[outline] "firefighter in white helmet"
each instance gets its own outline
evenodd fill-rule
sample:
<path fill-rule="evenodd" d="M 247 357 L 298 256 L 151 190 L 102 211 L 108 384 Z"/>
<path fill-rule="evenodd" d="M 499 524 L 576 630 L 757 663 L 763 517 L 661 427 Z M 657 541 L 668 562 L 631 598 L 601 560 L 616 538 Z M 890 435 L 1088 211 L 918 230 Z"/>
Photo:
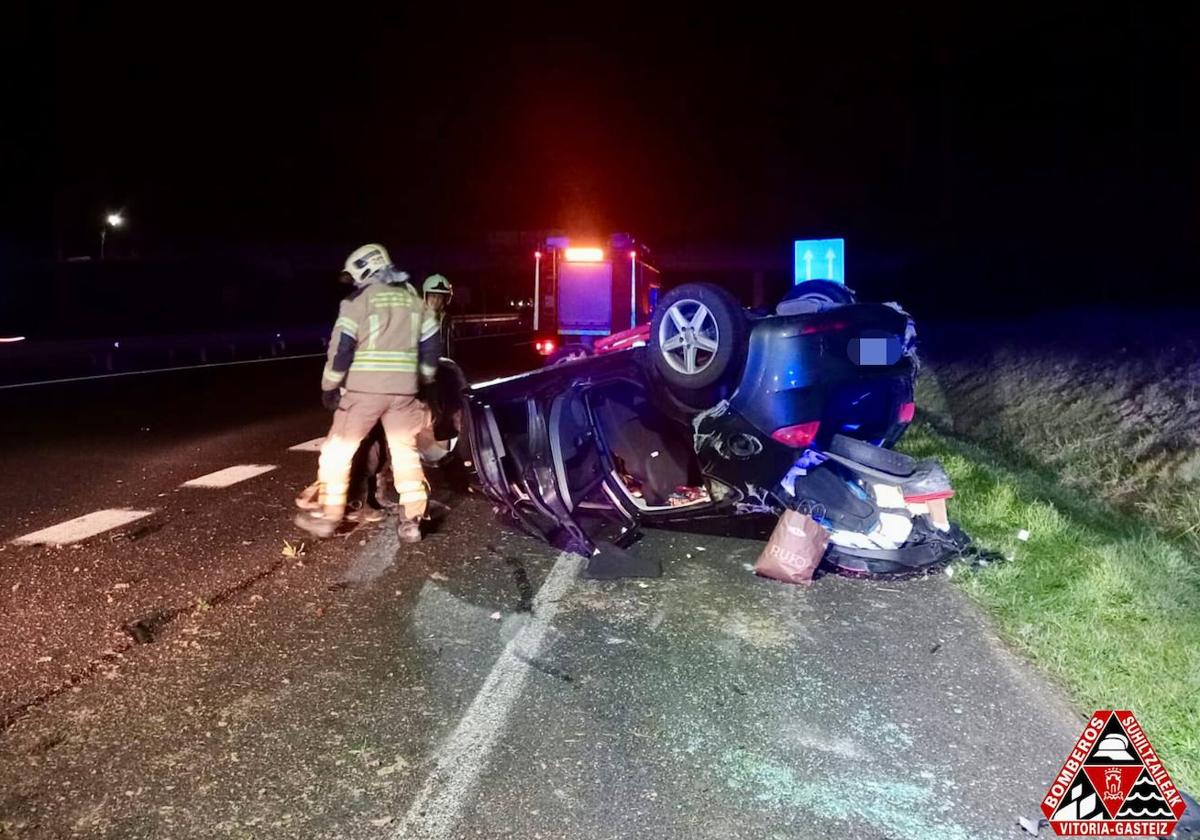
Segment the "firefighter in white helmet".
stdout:
<path fill-rule="evenodd" d="M 438 382 L 422 381 L 422 400 L 431 409 L 431 419 L 416 438 L 418 452 L 425 466 L 434 466 L 448 455 L 457 436 L 458 416 L 444 391 L 439 391 Z M 368 472 L 374 476 L 375 499 L 380 509 L 391 507 L 388 488 L 388 474 L 391 470 L 388 453 L 377 427 L 367 439 L 365 464 Z M 453 287 L 444 275 L 434 274 L 426 278 L 422 285 L 422 296 L 427 310 L 432 313 L 440 331 L 453 293 Z M 377 510 L 373 509 L 364 500 L 363 507 L 348 514 L 347 518 L 362 521 L 376 521 Z M 430 498 L 428 516 L 435 517 L 447 507 Z M 430 336 L 425 333 L 434 326 L 427 321 L 422 333 L 422 341 L 428 341 Z M 437 350 L 443 351 L 446 345 L 444 330 Z M 439 441 L 435 430 L 442 432 L 443 438 Z"/>
<path fill-rule="evenodd" d="M 322 383 L 322 402 L 334 411 L 334 420 L 320 452 L 318 475 L 320 490 L 319 509 L 300 513 L 295 524 L 317 537 L 332 536 L 345 514 L 351 466 L 356 450 L 378 421 L 382 423 L 390 451 L 395 488 L 399 497 L 398 535 L 403 543 L 421 540 L 419 523 L 426 510 L 427 490 L 415 438 L 430 422 L 429 408 L 417 397 L 422 384 L 433 380 L 441 350 L 437 318 L 406 281 L 408 276 L 394 268 L 384 246 L 372 243 L 353 251 L 344 266 L 357 290 L 342 301 L 331 338 Z"/>
<path fill-rule="evenodd" d="M 453 447 L 452 440 L 457 437 L 458 418 L 455 404 L 449 404 L 444 394 L 438 394 L 436 389 L 430 389 L 436 396 L 430 402 L 433 412 L 430 424 L 424 428 L 417 438 L 418 450 L 422 458 L 427 464 L 434 465 L 445 457 Z M 444 275 L 432 274 L 426 278 L 422 285 L 422 292 L 426 307 L 437 319 L 440 328 L 453 294 L 453 287 Z"/>
<path fill-rule="evenodd" d="M 426 278 L 422 285 L 423 297 L 427 307 L 435 313 L 440 322 L 453 295 L 453 289 L 447 278 L 440 274 L 433 274 Z"/>

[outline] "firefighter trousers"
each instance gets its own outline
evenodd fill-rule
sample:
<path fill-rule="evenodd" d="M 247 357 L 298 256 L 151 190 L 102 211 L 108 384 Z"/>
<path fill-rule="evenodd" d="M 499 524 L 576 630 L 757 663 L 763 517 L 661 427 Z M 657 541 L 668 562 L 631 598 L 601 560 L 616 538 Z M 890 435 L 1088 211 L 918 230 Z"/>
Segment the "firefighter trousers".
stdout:
<path fill-rule="evenodd" d="M 416 396 L 377 394 L 349 391 L 343 395 L 320 453 L 318 477 L 321 487 L 321 501 L 325 517 L 340 520 L 345 512 L 352 462 L 360 445 L 378 421 L 382 423 L 390 452 L 395 488 L 399 496 L 402 517 L 410 519 L 425 515 L 427 491 L 416 442 L 417 435 L 429 424 L 430 411 Z"/>

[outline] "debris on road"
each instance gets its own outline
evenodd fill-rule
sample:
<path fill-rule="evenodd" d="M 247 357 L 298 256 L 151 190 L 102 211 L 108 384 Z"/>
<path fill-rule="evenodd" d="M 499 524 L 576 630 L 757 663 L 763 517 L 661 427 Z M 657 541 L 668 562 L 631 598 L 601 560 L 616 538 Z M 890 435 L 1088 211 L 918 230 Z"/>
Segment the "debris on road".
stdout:
<path fill-rule="evenodd" d="M 398 772 L 404 771 L 408 769 L 409 765 L 408 761 L 398 755 L 394 763 L 380 767 L 376 771 L 376 775 L 380 777 L 386 777 Z"/>
<path fill-rule="evenodd" d="M 789 583 L 811 586 L 813 575 L 821 561 L 829 540 L 829 533 L 810 516 L 789 509 L 780 518 L 754 568 L 755 574 Z"/>
<path fill-rule="evenodd" d="M 584 578 L 595 580 L 607 580 L 632 577 L 659 577 L 663 574 L 661 560 L 630 551 L 610 541 L 602 540 L 598 541 L 584 572 Z"/>
<path fill-rule="evenodd" d="M 1018 817 L 1018 823 L 1025 832 L 1033 836 L 1038 836 L 1041 828 L 1045 827 L 1049 827 L 1049 821 L 1043 817 L 1036 820 L 1032 820 L 1022 817 Z"/>
<path fill-rule="evenodd" d="M 282 556 L 290 558 L 297 558 L 305 556 L 306 547 L 304 541 L 294 544 L 287 540 L 284 540 L 283 548 L 281 552 Z"/>
<path fill-rule="evenodd" d="M 1030 537 L 1030 533 L 1027 529 L 1022 529 L 1017 532 L 1016 538 L 1023 542 L 1028 541 Z"/>

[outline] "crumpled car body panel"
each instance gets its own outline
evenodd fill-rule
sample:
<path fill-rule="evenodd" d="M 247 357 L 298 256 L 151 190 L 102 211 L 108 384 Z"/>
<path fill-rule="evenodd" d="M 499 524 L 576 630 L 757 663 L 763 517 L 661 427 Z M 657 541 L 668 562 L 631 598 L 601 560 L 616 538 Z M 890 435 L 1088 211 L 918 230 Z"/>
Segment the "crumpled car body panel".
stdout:
<path fill-rule="evenodd" d="M 801 503 L 822 506 L 833 526 L 866 532 L 878 524 L 879 509 L 860 486 L 853 459 L 827 460 L 791 479 L 788 492 L 780 483 L 801 453 L 771 438 L 772 430 L 819 419 L 822 427 L 814 446 L 828 445 L 837 437 L 848 437 L 872 448 L 893 445 L 905 431 L 899 406 L 912 401 L 915 372 L 910 355 L 902 353 L 888 364 L 856 365 L 848 344 L 856 335 L 905 335 L 906 317 L 887 306 L 855 305 L 810 316 L 771 316 L 752 321 L 745 365 L 736 388 L 714 408 L 683 417 L 654 372 L 646 347 L 629 349 L 472 386 L 464 394 L 463 433 L 471 448 L 481 486 L 498 510 L 518 526 L 564 550 L 590 556 L 604 540 L 620 545 L 635 538 L 639 526 L 685 527 L 708 520 L 773 513 Z M 846 572 L 910 569 L 932 562 L 952 541 L 915 527 L 913 544 L 889 550 L 839 547 L 829 552 Z M 699 476 L 708 499 L 678 506 L 664 504 L 672 476 Z M 637 442 L 658 440 L 659 431 L 672 441 L 677 433 L 690 449 L 686 466 L 660 457 L 669 447 Z M 654 465 L 665 462 L 667 479 L 655 486 Z M 842 322 L 856 317 L 858 330 L 846 331 Z"/>

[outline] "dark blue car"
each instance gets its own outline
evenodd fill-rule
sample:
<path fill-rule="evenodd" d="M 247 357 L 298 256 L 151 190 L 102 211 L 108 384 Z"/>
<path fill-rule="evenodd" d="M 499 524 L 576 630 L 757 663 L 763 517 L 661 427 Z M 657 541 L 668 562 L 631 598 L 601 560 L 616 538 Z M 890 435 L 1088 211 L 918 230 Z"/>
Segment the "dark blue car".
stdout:
<path fill-rule="evenodd" d="M 940 467 L 890 451 L 912 419 L 916 364 L 913 321 L 895 305 L 860 304 L 840 285 L 804 283 L 771 313 L 745 311 L 725 290 L 705 284 L 685 284 L 662 296 L 645 344 L 466 388 L 461 430 L 483 490 L 515 524 L 565 550 L 595 557 L 635 540 L 641 526 L 704 528 L 734 517 L 773 516 L 788 508 L 809 512 L 832 532 L 826 563 L 838 571 L 866 574 L 910 573 L 939 562 L 961 545 L 961 534 L 925 508 L 952 494 Z"/>

